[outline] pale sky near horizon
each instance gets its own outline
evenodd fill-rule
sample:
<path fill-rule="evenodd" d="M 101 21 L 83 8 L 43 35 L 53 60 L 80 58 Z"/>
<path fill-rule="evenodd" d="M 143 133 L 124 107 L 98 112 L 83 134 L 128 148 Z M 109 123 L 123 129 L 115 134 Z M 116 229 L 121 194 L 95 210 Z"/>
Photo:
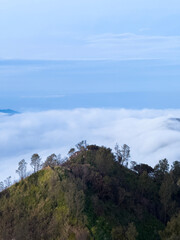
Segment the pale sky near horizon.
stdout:
<path fill-rule="evenodd" d="M 177 0 L 166 1 L 160 0 L 147 1 L 141 0 L 93 0 L 89 1 L 79 0 L 76 1 L 72 0 L 61 1 L 57 0 L 25 0 L 0 0 L 0 59 L 78 59 L 162 59 L 179 60 L 180 54 L 180 2 Z"/>
<path fill-rule="evenodd" d="M 24 113 L 11 116 L 0 115 L 0 153 L 1 173 L 6 169 L 1 178 L 11 174 L 7 166 L 11 166 L 13 174 L 21 157 L 30 159 L 30 154 L 35 152 L 42 153 L 46 156 L 53 152 L 65 151 L 79 141 L 86 138 L 89 143 L 103 144 L 109 147 L 117 142 L 121 144 L 126 143 L 132 147 L 132 160 L 144 161 L 153 165 L 160 159 L 167 157 L 171 162 L 179 159 L 180 129 L 180 70 L 180 0 L 165 1 L 161 0 L 87 0 L 0 0 L 0 109 L 10 108 Z M 173 112 L 168 108 L 177 108 Z M 157 110 L 141 110 L 145 108 Z M 134 114 L 134 108 L 139 110 Z M 165 109 L 160 112 L 156 109 Z"/>

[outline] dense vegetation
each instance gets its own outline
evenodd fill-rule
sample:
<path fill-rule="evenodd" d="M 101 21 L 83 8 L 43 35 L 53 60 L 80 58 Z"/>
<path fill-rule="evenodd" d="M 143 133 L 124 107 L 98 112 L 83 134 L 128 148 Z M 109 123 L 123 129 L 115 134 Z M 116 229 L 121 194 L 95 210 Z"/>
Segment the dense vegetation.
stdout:
<path fill-rule="evenodd" d="M 132 162 L 131 170 L 127 167 L 130 154 L 130 150 L 126 144 L 121 150 L 117 145 L 113 154 L 111 149 L 94 145 L 87 145 L 83 143 L 77 145 L 78 150 L 72 149 L 69 152 L 69 158 L 65 161 L 59 161 L 54 154 L 48 157 L 41 170 L 39 168 L 39 157 L 37 154 L 33 155 L 31 163 L 34 170 L 33 174 L 25 178 L 20 175 L 24 170 L 23 165 L 19 165 L 18 172 L 21 178 L 21 181 L 4 190 L 0 194 L 0 239 L 5 240 L 19 240 L 84 240 L 88 239 L 103 240 L 179 240 L 180 236 L 180 163 L 176 160 L 170 170 L 167 159 L 162 160 L 153 168 L 145 164 L 139 164 Z"/>

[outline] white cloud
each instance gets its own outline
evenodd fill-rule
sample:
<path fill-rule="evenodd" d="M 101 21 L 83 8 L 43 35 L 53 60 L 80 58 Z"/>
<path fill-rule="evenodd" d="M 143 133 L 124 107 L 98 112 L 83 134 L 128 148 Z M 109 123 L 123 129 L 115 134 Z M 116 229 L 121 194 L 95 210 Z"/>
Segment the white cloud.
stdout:
<path fill-rule="evenodd" d="M 66 155 L 69 149 L 81 140 L 86 139 L 89 144 L 105 145 L 113 148 L 117 141 L 120 145 L 127 143 L 131 148 L 131 152 L 132 160 L 139 162 L 144 162 L 154 166 L 159 160 L 166 157 L 171 163 L 176 160 L 180 160 L 180 153 L 179 149 L 180 141 L 180 121 L 177 119 L 180 114 L 180 110 L 140 110 L 110 109 L 77 109 L 73 110 L 62 110 L 19 114 L 11 116 L 0 115 L 0 145 L 1 179 L 14 174 L 15 170 L 20 159 L 24 158 L 28 161 L 33 153 L 37 152 L 44 158 L 48 155 L 54 152 L 58 154 Z"/>

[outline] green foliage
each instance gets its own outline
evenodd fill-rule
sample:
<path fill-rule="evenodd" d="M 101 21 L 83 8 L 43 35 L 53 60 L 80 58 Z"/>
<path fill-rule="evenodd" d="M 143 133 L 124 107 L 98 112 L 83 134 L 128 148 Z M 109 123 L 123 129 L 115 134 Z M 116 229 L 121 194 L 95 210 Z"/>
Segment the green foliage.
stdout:
<path fill-rule="evenodd" d="M 65 203 L 64 194 L 61 190 L 57 172 L 50 169 L 48 169 L 32 175 L 28 178 L 18 184 L 13 186 L 5 192 L 2 193 L 0 204 L 1 219 L 0 220 L 0 238 L 3 239 L 51 239 L 51 236 L 55 236 L 60 234 L 60 229 L 63 229 L 64 223 L 64 218 L 59 219 L 59 212 L 64 215 L 64 217 L 68 215 L 69 211 L 67 204 Z M 55 226 L 58 226 L 58 232 Z"/>
<path fill-rule="evenodd" d="M 7 189 L 3 190 L 0 194 L 0 239 L 7 240 L 11 239 L 22 240 L 92 240 L 159 240 L 161 234 L 161 239 L 164 240 L 168 236 L 167 240 L 176 239 L 174 234 L 179 234 L 178 230 L 179 226 L 179 216 L 172 218 L 163 232 L 163 230 L 168 221 L 177 211 L 180 207 L 179 166 L 178 161 L 174 164 L 170 172 L 168 172 L 168 163 L 166 159 L 160 161 L 154 170 L 154 175 L 152 174 L 153 170 L 146 164 L 134 165 L 138 168 L 131 170 L 121 164 L 110 148 L 100 147 L 93 145 L 87 146 L 85 140 L 77 145 L 78 151 L 74 153 L 74 148 L 70 153 L 70 157 L 66 162 L 60 163 L 57 157 L 53 154 L 47 158 L 44 164 L 44 168 L 19 182 Z"/>
<path fill-rule="evenodd" d="M 122 227 L 121 225 L 113 229 L 112 230 L 112 240 L 120 240 L 118 239 L 125 240 L 136 240 L 136 239 L 138 235 L 138 233 L 134 224 L 135 223 L 129 223 L 127 227 L 126 226 Z"/>
<path fill-rule="evenodd" d="M 137 240 L 160 240 L 159 234 L 159 230 L 162 230 L 164 227 L 163 223 L 154 216 L 148 213 L 145 213 L 141 221 L 136 224 L 136 226 L 138 234 Z"/>
<path fill-rule="evenodd" d="M 172 217 L 170 221 L 167 224 L 167 228 L 166 226 L 165 230 L 160 232 L 161 240 L 179 240 L 180 238 L 180 213 Z"/>
<path fill-rule="evenodd" d="M 48 156 L 46 160 L 43 164 L 43 168 L 50 167 L 52 168 L 59 165 L 60 164 L 56 155 L 55 154 L 51 154 L 53 155 Z"/>
<path fill-rule="evenodd" d="M 111 228 L 108 222 L 102 217 L 101 217 L 97 219 L 93 228 L 92 227 L 92 232 L 95 239 L 98 240 L 103 240 L 101 239 L 107 240 L 111 239 Z"/>
<path fill-rule="evenodd" d="M 162 204 L 163 208 L 164 216 L 164 220 L 166 223 L 166 217 L 171 214 L 169 214 L 171 210 L 172 204 L 172 196 L 174 183 L 171 175 L 167 174 L 164 177 L 164 178 L 160 187 L 159 196 L 160 194 L 160 200 Z"/>
<path fill-rule="evenodd" d="M 133 167 L 131 168 L 136 171 L 138 171 L 136 172 L 140 175 L 144 173 L 145 172 L 148 174 L 150 174 L 154 172 L 153 168 L 146 164 L 136 164 L 135 162 L 131 162 L 133 163 Z"/>
<path fill-rule="evenodd" d="M 166 158 L 161 160 L 160 160 L 158 164 L 154 167 L 154 174 L 156 178 L 157 182 L 161 182 L 163 179 L 165 174 L 168 173 L 169 168 L 169 164 L 167 159 Z"/>
<path fill-rule="evenodd" d="M 35 172 L 39 171 L 41 167 L 41 159 L 39 155 L 37 154 L 33 154 L 31 158 L 31 163 L 30 164 L 34 171 Z"/>

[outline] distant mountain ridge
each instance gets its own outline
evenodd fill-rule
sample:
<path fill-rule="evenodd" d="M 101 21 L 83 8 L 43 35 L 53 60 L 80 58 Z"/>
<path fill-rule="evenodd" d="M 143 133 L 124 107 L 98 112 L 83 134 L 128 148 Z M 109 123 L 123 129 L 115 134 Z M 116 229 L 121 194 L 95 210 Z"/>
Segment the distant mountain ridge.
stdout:
<path fill-rule="evenodd" d="M 10 115 L 18 114 L 19 112 L 16 111 L 11 109 L 0 109 L 0 113 L 2 113 Z"/>

